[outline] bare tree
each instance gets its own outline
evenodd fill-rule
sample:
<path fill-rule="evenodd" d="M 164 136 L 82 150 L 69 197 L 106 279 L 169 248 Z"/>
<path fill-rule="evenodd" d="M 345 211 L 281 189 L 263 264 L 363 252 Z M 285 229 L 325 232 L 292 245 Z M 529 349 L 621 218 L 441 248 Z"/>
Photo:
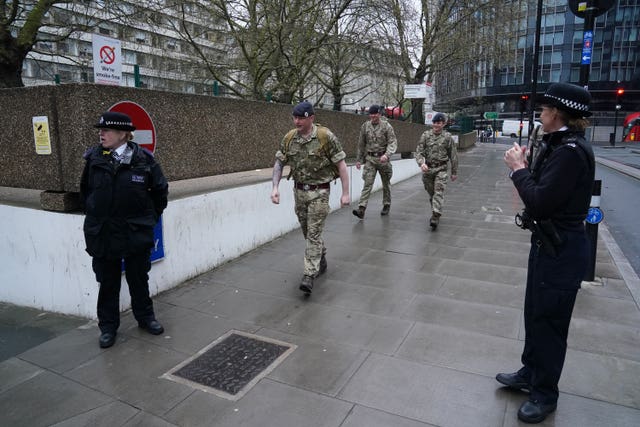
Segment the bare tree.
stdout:
<path fill-rule="evenodd" d="M 237 96 L 263 100 L 268 93 L 277 101 L 290 103 L 296 98 L 305 98 L 304 87 L 317 63 L 322 47 L 329 41 L 331 29 L 339 20 L 353 0 L 337 0 L 330 2 L 323 0 L 212 0 L 205 2 L 195 1 L 174 1 L 169 7 L 179 11 L 181 17 L 176 29 L 189 43 L 203 65 L 214 79 L 220 81 Z M 227 44 L 229 51 L 224 63 L 213 61 L 199 45 L 198 40 L 200 36 L 189 23 L 188 16 L 197 7 L 201 14 L 209 14 L 209 20 L 224 22 L 229 40 Z"/>
<path fill-rule="evenodd" d="M 350 6 L 330 30 L 329 38 L 321 50 L 322 59 L 312 73 L 319 82 L 333 97 L 333 110 L 341 111 L 344 97 L 359 92 L 363 98 L 362 92 L 370 93 L 376 90 L 366 78 L 375 73 L 376 64 L 370 52 L 378 48 L 375 35 L 371 38 L 371 30 L 376 24 L 377 15 L 372 13 L 366 0 L 354 0 Z M 338 2 L 334 0 L 329 3 L 334 7 L 338 7 Z"/>
<path fill-rule="evenodd" d="M 126 2 L 117 1 L 107 2 L 83 2 L 68 0 L 0 0 L 0 88 L 19 87 L 25 86 L 22 80 L 22 70 L 25 59 L 32 52 L 38 52 L 51 55 L 52 51 L 39 51 L 39 43 L 53 43 L 63 41 L 76 31 L 90 31 L 103 22 L 112 22 L 134 17 Z M 74 16 L 74 19 L 59 19 L 63 16 Z M 109 2 L 108 8 L 103 7 Z M 60 15 L 55 18 L 54 13 Z"/>
<path fill-rule="evenodd" d="M 466 63 L 472 64 L 478 61 L 491 61 L 492 57 L 498 57 L 501 51 L 500 37 L 496 34 L 503 28 L 492 24 L 492 31 L 488 32 L 486 26 L 489 18 L 494 20 L 501 15 L 509 3 L 502 0 L 421 0 L 417 11 L 415 2 L 407 0 L 378 0 L 378 12 L 387 19 L 381 19 L 382 24 L 379 29 L 388 49 L 397 49 L 406 83 L 421 84 L 427 80 L 432 81 L 435 75 Z M 422 99 L 413 99 L 412 104 L 412 121 L 422 123 Z M 509 20 L 509 16 L 503 16 L 503 20 Z"/>

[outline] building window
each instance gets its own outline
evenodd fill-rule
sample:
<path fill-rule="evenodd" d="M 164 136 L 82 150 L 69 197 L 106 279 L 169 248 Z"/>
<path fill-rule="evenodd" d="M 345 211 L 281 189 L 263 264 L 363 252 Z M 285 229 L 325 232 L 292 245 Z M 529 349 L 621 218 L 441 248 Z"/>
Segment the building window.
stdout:
<path fill-rule="evenodd" d="M 103 27 L 99 27 L 99 33 L 103 35 L 111 35 L 111 30 L 107 28 Z"/>
<path fill-rule="evenodd" d="M 135 40 L 136 42 L 146 44 L 147 42 L 147 38 L 145 33 L 143 32 L 138 31 L 135 35 Z"/>

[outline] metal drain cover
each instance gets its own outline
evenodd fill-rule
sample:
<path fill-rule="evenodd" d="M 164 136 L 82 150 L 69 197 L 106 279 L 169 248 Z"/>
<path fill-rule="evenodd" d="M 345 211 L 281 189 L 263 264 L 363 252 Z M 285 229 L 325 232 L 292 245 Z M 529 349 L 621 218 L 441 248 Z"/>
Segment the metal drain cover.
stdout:
<path fill-rule="evenodd" d="M 297 346 L 292 344 L 235 330 L 231 330 L 200 351 L 194 356 L 184 361 L 161 377 L 185 384 L 230 400 L 238 400 L 262 378 L 270 372 L 290 354 Z"/>

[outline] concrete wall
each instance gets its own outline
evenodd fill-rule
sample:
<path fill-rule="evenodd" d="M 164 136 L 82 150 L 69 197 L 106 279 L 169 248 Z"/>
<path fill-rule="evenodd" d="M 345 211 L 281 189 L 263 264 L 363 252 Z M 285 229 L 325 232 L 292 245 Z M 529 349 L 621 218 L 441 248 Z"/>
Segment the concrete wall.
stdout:
<path fill-rule="evenodd" d="M 146 109 L 154 122 L 157 135 L 156 155 L 170 181 L 209 176 L 269 167 L 273 166 L 274 154 L 283 135 L 291 128 L 291 106 L 200 95 L 191 95 L 132 88 L 85 84 L 42 86 L 0 90 L 0 116 L 5 124 L 0 127 L 0 186 L 67 192 L 77 192 L 83 164 L 82 155 L 86 148 L 97 143 L 97 133 L 93 127 L 102 112 L 118 102 L 126 100 L 137 103 Z M 349 157 L 355 156 L 358 133 L 367 116 L 318 109 L 315 121 L 330 127 L 341 141 Z M 31 121 L 33 116 L 48 116 L 52 141 L 52 155 L 36 155 Z M 420 135 L 427 128 L 423 125 L 392 120 L 399 142 L 399 152 L 414 151 Z"/>
<path fill-rule="evenodd" d="M 299 227 L 293 211 L 292 181 L 283 180 L 280 185 L 281 205 L 273 205 L 270 200 L 271 185 L 269 181 L 226 189 L 170 201 L 163 217 L 163 234 L 165 245 L 165 258 L 153 264 L 150 274 L 150 288 L 153 295 L 173 287 Z M 86 252 L 82 230 L 83 216 L 78 214 L 59 213 L 0 204 L 0 261 L 0 301 L 68 314 L 94 318 L 98 289 L 91 267 L 91 259 Z M 420 173 L 414 159 L 394 160 L 393 184 Z M 350 193 L 354 203 L 359 197 L 362 187 L 361 172 L 350 166 Z M 339 179 L 331 188 L 331 206 L 338 209 L 341 190 Z M 121 308 L 129 307 L 128 293 L 123 285 Z M 373 189 L 380 189 L 379 176 Z M 302 275 L 303 253 L 300 257 L 300 270 Z"/>

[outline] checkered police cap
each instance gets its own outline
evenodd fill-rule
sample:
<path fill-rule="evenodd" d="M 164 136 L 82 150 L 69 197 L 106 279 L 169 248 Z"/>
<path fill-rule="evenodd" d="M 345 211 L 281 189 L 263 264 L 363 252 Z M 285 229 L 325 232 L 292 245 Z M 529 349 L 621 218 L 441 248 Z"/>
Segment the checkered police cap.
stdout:
<path fill-rule="evenodd" d="M 588 117 L 592 115 L 589 111 L 589 107 L 591 100 L 591 96 L 587 90 L 579 86 L 567 83 L 555 83 L 549 86 L 542 99 L 541 103 L 545 105 L 550 105 L 567 112 L 574 117 Z"/>
<path fill-rule="evenodd" d="M 120 130 L 127 131 L 135 131 L 136 128 L 133 125 L 131 118 L 127 115 L 123 113 L 107 111 L 101 115 L 98 123 L 93 126 L 99 128 L 103 128 Z"/>

